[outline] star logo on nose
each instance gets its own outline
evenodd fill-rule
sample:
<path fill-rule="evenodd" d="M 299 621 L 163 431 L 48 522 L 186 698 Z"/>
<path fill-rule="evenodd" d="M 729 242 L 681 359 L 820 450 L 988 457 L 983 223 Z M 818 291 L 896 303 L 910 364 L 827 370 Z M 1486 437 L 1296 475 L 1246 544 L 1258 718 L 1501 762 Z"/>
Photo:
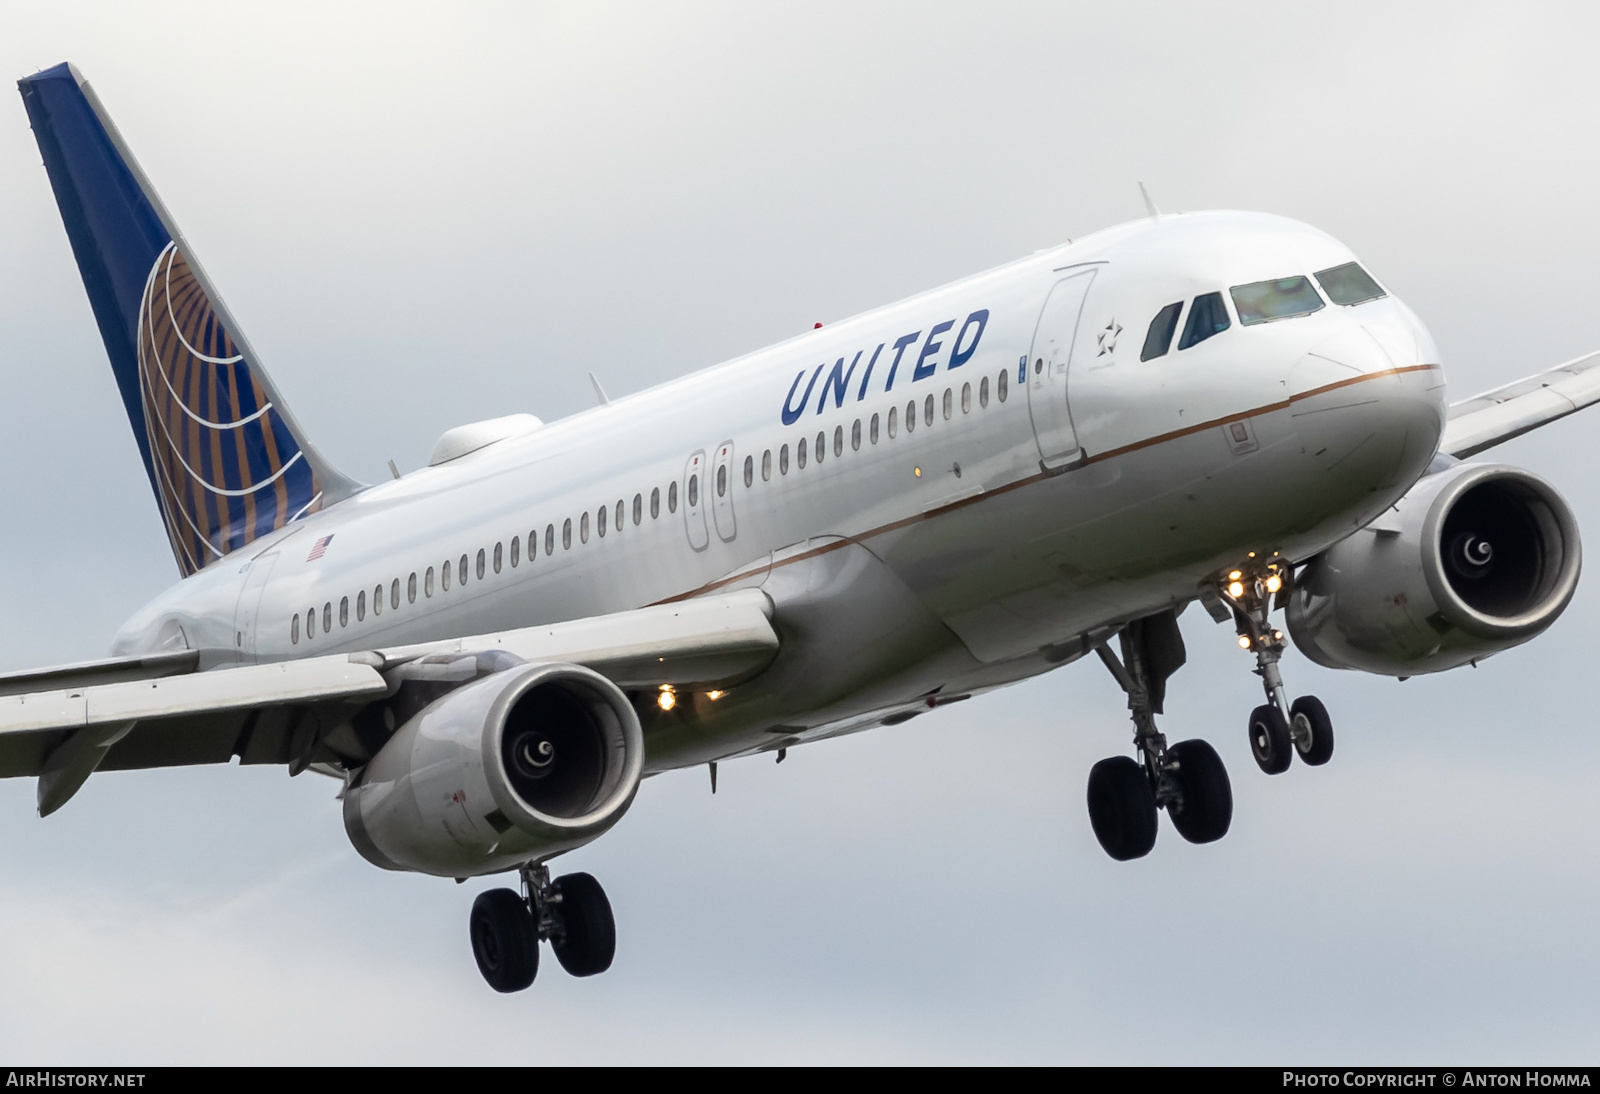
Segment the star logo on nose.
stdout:
<path fill-rule="evenodd" d="M 1117 340 L 1122 330 L 1121 326 L 1113 318 L 1104 329 L 1099 332 L 1097 336 L 1099 351 L 1097 356 L 1103 356 L 1114 353 Z"/>

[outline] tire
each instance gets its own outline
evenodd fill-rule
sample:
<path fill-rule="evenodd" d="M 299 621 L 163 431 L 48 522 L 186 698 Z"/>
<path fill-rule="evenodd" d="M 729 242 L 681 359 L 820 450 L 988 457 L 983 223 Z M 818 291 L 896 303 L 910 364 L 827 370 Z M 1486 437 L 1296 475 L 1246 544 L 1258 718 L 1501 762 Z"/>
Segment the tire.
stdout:
<path fill-rule="evenodd" d="M 1195 844 L 1214 842 L 1225 836 L 1230 827 L 1233 808 L 1231 785 L 1225 766 L 1213 747 L 1203 740 L 1195 739 L 1173 744 L 1166 755 L 1178 764 L 1175 775 L 1183 794 L 1182 806 L 1175 810 L 1169 804 L 1168 813 L 1173 825 L 1184 839 Z"/>
<path fill-rule="evenodd" d="M 1250 717 L 1249 734 L 1252 753 L 1262 771 L 1271 776 L 1288 770 L 1294 751 L 1286 719 L 1276 707 L 1269 704 L 1264 704 L 1255 708 Z"/>
<path fill-rule="evenodd" d="M 552 887 L 561 898 L 557 908 L 562 927 L 552 939 L 552 947 L 559 962 L 569 974 L 579 977 L 596 975 L 610 969 L 615 953 L 616 937 L 613 913 L 607 897 L 598 881 L 587 873 L 575 873 L 557 878 Z"/>
<path fill-rule="evenodd" d="M 474 902 L 470 918 L 470 932 L 474 956 L 485 981 L 496 991 L 506 993 L 520 991 L 531 985 L 537 973 L 539 953 L 537 936 L 532 917 L 520 894 L 510 889 L 501 888 L 481 893 Z"/>
<path fill-rule="evenodd" d="M 1126 861 L 1144 856 L 1153 848 L 1157 833 L 1157 812 L 1154 796 L 1144 769 L 1133 759 L 1123 756 L 1105 759 L 1093 765 L 1088 779 L 1087 802 L 1091 825 L 1102 848 L 1113 860 Z"/>
<path fill-rule="evenodd" d="M 1311 766 L 1320 766 L 1330 761 L 1334 747 L 1334 735 L 1330 717 L 1323 703 L 1314 696 L 1303 696 L 1296 699 L 1291 706 L 1291 718 L 1297 727 L 1305 731 L 1305 738 L 1295 740 L 1295 747 L 1302 761 Z"/>

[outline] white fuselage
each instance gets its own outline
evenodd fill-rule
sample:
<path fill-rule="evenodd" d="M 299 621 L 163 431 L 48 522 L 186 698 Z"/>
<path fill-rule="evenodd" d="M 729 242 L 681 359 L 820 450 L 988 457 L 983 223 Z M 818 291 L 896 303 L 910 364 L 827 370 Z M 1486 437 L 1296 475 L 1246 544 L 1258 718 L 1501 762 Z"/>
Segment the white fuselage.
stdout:
<path fill-rule="evenodd" d="M 1443 421 L 1443 373 L 1427 330 L 1395 296 L 1249 327 L 1240 323 L 1197 345 L 1140 361 L 1147 328 L 1161 307 L 1240 284 L 1319 271 L 1354 259 L 1339 242 L 1295 222 L 1256 214 L 1207 213 L 1130 223 L 819 330 L 362 491 L 184 579 L 133 617 L 116 639 L 119 654 L 188 644 L 211 666 L 379 648 L 602 614 L 744 585 L 768 589 L 785 646 L 779 662 L 714 705 L 694 696 L 676 720 L 646 726 L 649 768 L 659 769 L 859 728 L 1045 670 L 1083 653 L 1086 637 L 1129 618 L 1194 598 L 1198 583 L 1255 552 L 1304 559 L 1348 535 L 1402 495 L 1433 459 Z M 1058 282 L 1080 276 L 1072 316 L 1046 304 Z"/>

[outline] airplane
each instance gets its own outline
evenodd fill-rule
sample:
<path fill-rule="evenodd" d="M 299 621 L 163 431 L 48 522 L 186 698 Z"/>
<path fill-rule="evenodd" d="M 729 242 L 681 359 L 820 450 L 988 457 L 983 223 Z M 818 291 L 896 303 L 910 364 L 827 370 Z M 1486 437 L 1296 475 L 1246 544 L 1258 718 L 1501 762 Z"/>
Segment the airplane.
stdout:
<path fill-rule="evenodd" d="M 481 892 L 468 915 L 474 959 L 490 988 L 514 993 L 535 981 L 543 942 L 573 976 L 603 973 L 615 959 L 616 921 L 602 885 L 586 872 L 552 877 L 551 862 L 618 825 L 650 775 L 730 761 L 893 724 L 1093 656 L 1127 693 L 1132 749 L 1092 765 L 1084 794 L 1092 831 L 1112 859 L 1135 860 L 1154 848 L 1161 812 L 1184 841 L 1211 844 L 1232 826 L 1232 782 L 1214 747 L 1202 739 L 1169 742 L 1159 728 L 1167 682 L 1187 657 L 1177 615 L 1194 604 L 1231 632 L 1264 692 L 1244 722 L 1254 760 L 1267 776 L 1332 759 L 1333 718 L 1314 695 L 1291 696 L 1279 665 L 1289 640 L 1318 665 L 1402 677 L 1463 667 L 1541 635 L 1571 602 L 1582 564 L 1574 513 L 1552 484 L 1523 469 L 1469 458 L 1600 400 L 1600 352 L 1453 404 L 1429 329 L 1345 245 L 1283 216 L 1230 211 L 1148 215 L 619 399 L 550 424 L 523 412 L 448 429 L 421 470 L 369 485 L 338 472 L 300 426 L 88 82 L 65 62 L 18 83 L 180 576 L 121 627 L 105 660 L 0 675 L 0 776 L 35 776 L 40 816 L 60 810 L 96 771 L 223 763 L 271 764 L 339 779 L 346 837 L 376 867 L 461 879 L 515 872 L 519 885 Z"/>

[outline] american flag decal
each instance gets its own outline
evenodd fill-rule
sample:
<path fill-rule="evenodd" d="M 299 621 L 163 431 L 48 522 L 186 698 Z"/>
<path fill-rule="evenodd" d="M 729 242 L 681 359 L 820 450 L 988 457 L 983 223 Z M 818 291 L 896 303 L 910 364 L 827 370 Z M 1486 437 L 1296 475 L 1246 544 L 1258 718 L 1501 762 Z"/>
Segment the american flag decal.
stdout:
<path fill-rule="evenodd" d="M 331 534 L 317 540 L 314 544 L 306 559 L 307 562 L 315 561 L 323 557 L 334 536 Z"/>

